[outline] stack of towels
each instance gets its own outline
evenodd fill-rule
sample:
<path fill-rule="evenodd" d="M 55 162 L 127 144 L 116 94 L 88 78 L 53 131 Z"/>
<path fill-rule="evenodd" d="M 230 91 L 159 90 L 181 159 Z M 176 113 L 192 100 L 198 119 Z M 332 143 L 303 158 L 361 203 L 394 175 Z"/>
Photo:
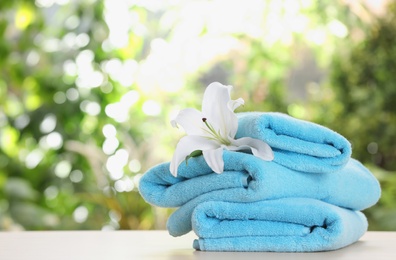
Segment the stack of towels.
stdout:
<path fill-rule="evenodd" d="M 329 129 L 311 122 L 300 120 L 281 113 L 267 113 L 250 112 L 238 114 L 239 123 L 236 138 L 250 137 L 262 140 L 270 145 L 274 153 L 274 161 L 265 161 L 248 153 L 223 151 L 224 172 L 220 174 L 214 173 L 206 163 L 202 156 L 189 159 L 188 164 L 183 163 L 179 166 L 177 178 L 169 172 L 169 163 L 163 163 L 152 168 L 141 178 L 139 189 L 142 196 L 147 202 L 160 207 L 178 208 L 168 219 L 167 228 L 171 236 L 180 236 L 193 230 L 199 238 L 192 243 L 195 249 L 205 251 L 256 251 L 301 252 L 335 250 L 356 242 L 367 230 L 368 225 L 366 217 L 361 211 L 375 204 L 380 197 L 381 192 L 379 183 L 369 170 L 356 160 L 351 158 L 351 145 L 344 137 Z"/>

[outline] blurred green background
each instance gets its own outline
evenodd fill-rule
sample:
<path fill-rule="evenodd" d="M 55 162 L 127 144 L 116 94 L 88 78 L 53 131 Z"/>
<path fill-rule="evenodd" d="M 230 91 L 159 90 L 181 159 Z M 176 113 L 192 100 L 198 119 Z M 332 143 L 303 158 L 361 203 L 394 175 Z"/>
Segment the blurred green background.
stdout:
<path fill-rule="evenodd" d="M 383 191 L 380 203 L 365 211 L 372 230 L 396 230 L 396 10 L 393 1 L 376 1 L 250 0 L 244 1 L 114 0 L 0 0 L 0 230 L 141 229 L 163 228 L 169 210 L 152 207 L 143 201 L 137 191 L 138 180 L 147 169 L 171 158 L 176 144 L 183 133 L 171 127 L 169 121 L 181 109 L 188 107 L 199 108 L 205 87 L 214 80 L 234 86 L 233 98 L 243 97 L 246 104 L 241 110 L 279 111 L 327 126 L 348 138 L 353 146 L 353 156 L 368 166 L 380 181 Z"/>

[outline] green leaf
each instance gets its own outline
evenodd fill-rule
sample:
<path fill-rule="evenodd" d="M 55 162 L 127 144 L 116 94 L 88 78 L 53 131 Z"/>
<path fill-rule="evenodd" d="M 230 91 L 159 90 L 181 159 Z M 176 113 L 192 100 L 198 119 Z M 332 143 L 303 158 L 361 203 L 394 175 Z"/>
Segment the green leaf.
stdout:
<path fill-rule="evenodd" d="M 188 160 L 193 157 L 197 157 L 202 155 L 202 150 L 194 150 L 194 151 L 189 154 L 191 155 L 186 156 L 185 162 L 186 160 L 186 165 L 188 165 Z"/>

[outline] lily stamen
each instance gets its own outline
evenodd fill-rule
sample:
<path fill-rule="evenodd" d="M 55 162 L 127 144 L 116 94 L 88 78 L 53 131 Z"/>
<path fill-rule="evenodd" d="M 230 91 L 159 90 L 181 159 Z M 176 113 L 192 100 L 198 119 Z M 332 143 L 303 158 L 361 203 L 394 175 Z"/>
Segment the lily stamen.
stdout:
<path fill-rule="evenodd" d="M 182 137 L 176 147 L 176 150 L 169 167 L 171 173 L 175 176 L 177 176 L 178 167 L 182 161 L 195 156 L 196 151 L 200 152 L 210 168 L 217 173 L 221 173 L 224 171 L 223 150 L 227 150 L 234 151 L 250 149 L 254 155 L 266 160 L 273 160 L 273 153 L 270 147 L 262 141 L 246 137 L 234 139 L 238 128 L 238 119 L 234 112 L 236 108 L 243 104 L 243 100 L 240 98 L 236 100 L 231 100 L 230 93 L 232 87 L 215 82 L 209 85 L 205 91 L 202 103 L 202 112 L 192 108 L 186 108 L 179 112 L 175 119 L 171 121 L 172 126 L 181 125 L 188 135 Z"/>
<path fill-rule="evenodd" d="M 220 131 L 216 132 L 214 128 L 207 122 L 207 118 L 202 118 L 202 120 L 205 124 L 209 130 L 209 134 L 211 134 L 214 138 L 212 139 L 220 141 L 220 143 L 221 143 L 228 146 L 229 145 L 231 145 L 231 141 L 228 140 L 228 139 L 221 136 Z"/>

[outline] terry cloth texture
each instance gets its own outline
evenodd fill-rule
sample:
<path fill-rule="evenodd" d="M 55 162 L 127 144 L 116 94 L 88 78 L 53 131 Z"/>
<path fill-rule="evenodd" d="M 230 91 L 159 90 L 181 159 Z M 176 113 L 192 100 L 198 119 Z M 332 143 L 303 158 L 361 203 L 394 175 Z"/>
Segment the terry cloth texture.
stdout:
<path fill-rule="evenodd" d="M 365 216 L 360 212 L 341 208 L 321 201 L 304 198 L 287 198 L 285 199 L 273 200 L 248 203 L 234 203 L 218 201 L 205 202 L 197 206 L 192 216 L 193 229 L 200 238 L 193 243 L 194 249 L 208 251 L 261 251 L 294 252 L 327 251 L 341 248 L 356 242 L 367 230 L 368 224 Z"/>
<path fill-rule="evenodd" d="M 375 204 L 380 197 L 381 191 L 378 181 L 360 162 L 351 158 L 351 145 L 344 137 L 329 129 L 313 123 L 293 118 L 282 113 L 269 113 L 249 112 L 238 114 L 239 123 L 236 138 L 249 137 L 259 139 L 269 144 L 274 152 L 274 161 L 265 161 L 248 153 L 227 151 L 223 151 L 224 171 L 221 175 L 213 172 L 202 156 L 189 159 L 188 163 L 182 163 L 178 169 L 178 176 L 174 177 L 169 170 L 169 163 L 163 163 L 155 166 L 145 173 L 139 182 L 139 190 L 142 196 L 147 202 L 160 207 L 177 208 L 167 221 L 167 229 L 172 236 L 180 236 L 193 230 L 199 238 L 193 242 L 193 247 L 198 250 L 215 251 L 254 251 L 307 252 L 333 250 L 344 247 L 357 241 L 367 231 L 367 220 L 361 211 Z"/>
<path fill-rule="evenodd" d="M 238 130 L 235 138 L 250 137 L 261 140 L 270 145 L 274 152 L 274 161 L 289 168 L 300 171 L 317 173 L 328 172 L 332 172 L 341 169 L 348 161 L 351 155 L 351 146 L 348 140 L 341 135 L 326 127 L 307 121 L 294 118 L 285 114 L 274 112 L 248 112 L 237 114 L 238 118 Z"/>
<path fill-rule="evenodd" d="M 362 210 L 375 204 L 380 196 L 380 186 L 375 177 L 358 161 L 351 159 L 345 167 L 338 171 L 330 173 L 307 173 L 296 171 L 273 162 L 264 161 L 249 154 L 238 152 L 224 151 L 223 156 L 225 167 L 223 174 L 217 174 L 213 172 L 202 157 L 191 158 L 187 165 L 183 163 L 179 168 L 179 173 L 177 177 L 172 176 L 169 170 L 169 163 L 164 163 L 152 168 L 142 177 L 139 185 L 140 193 L 146 201 L 154 205 L 164 207 L 180 207 L 168 219 L 167 227 L 171 235 L 178 236 L 188 233 L 191 229 L 191 216 L 195 207 L 201 203 L 213 200 L 231 202 L 251 202 L 265 200 L 296 197 L 317 199 L 334 205 L 355 210 Z"/>

